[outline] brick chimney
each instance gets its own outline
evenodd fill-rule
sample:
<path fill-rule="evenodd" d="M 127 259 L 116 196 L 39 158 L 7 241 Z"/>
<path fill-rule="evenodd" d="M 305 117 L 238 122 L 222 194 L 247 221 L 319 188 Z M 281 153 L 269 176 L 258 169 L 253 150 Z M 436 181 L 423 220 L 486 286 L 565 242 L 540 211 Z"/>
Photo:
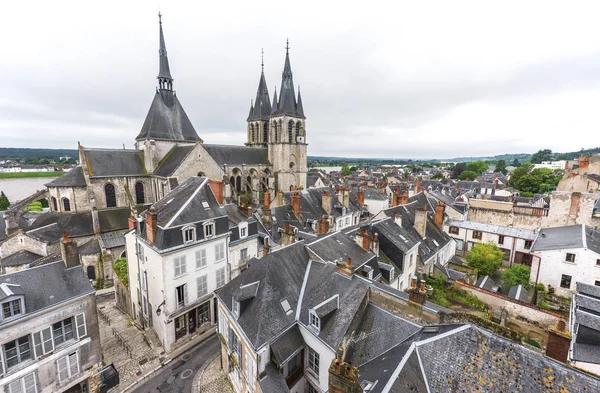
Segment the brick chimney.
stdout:
<path fill-rule="evenodd" d="M 370 238 L 369 234 L 368 229 L 365 229 L 364 231 L 360 228 L 358 228 L 356 233 L 355 236 L 355 242 L 364 249 L 366 250 L 370 250 Z"/>
<path fill-rule="evenodd" d="M 422 189 L 421 186 L 421 177 L 417 177 L 414 182 L 414 193 L 416 194 L 420 193 Z"/>
<path fill-rule="evenodd" d="M 357 200 L 360 207 L 364 206 L 364 190 L 361 188 L 359 188 L 357 194 Z"/>
<path fill-rule="evenodd" d="M 156 235 L 157 227 L 157 215 L 153 208 L 150 208 L 146 213 L 146 221 L 145 219 L 146 227 L 146 235 L 147 239 L 151 244 L 154 243 Z"/>
<path fill-rule="evenodd" d="M 566 363 L 568 358 L 571 340 L 571 336 L 570 332 L 566 331 L 566 323 L 562 320 L 558 320 L 557 326 L 548 330 L 548 341 L 546 349 L 546 356 L 547 356 L 561 362 Z"/>
<path fill-rule="evenodd" d="M 583 156 L 579 158 L 579 168 L 581 169 L 585 169 L 589 168 L 589 165 L 590 161 L 589 157 L 588 157 Z"/>
<path fill-rule="evenodd" d="M 400 203 L 400 195 L 397 189 L 393 194 L 392 197 L 392 207 L 395 207 L 399 205 Z"/>
<path fill-rule="evenodd" d="M 287 246 L 293 244 L 295 241 L 295 235 L 294 230 L 289 224 L 285 224 L 280 236 L 281 236 L 281 242 L 282 246 Z"/>
<path fill-rule="evenodd" d="M 422 209 L 415 209 L 414 226 L 415 229 L 419 234 L 423 239 L 426 235 L 427 215 L 427 208 L 425 207 Z"/>
<path fill-rule="evenodd" d="M 282 190 L 278 190 L 276 196 L 276 206 L 274 207 L 283 206 L 284 202 L 284 198 L 283 192 Z"/>
<path fill-rule="evenodd" d="M 379 244 L 378 233 L 375 233 L 371 241 L 370 246 L 371 251 L 377 256 L 379 256 Z"/>
<path fill-rule="evenodd" d="M 442 201 L 438 201 L 435 210 L 435 222 L 438 227 L 443 228 L 444 216 L 446 205 Z"/>
<path fill-rule="evenodd" d="M 218 203 L 223 206 L 223 197 L 224 191 L 223 193 L 224 187 L 223 182 L 216 181 L 212 180 L 209 180 L 208 183 L 216 198 Z"/>
<path fill-rule="evenodd" d="M 342 203 L 345 208 L 348 209 L 350 205 L 350 192 L 348 188 L 346 188 L 348 187 L 344 188 L 343 193 Z"/>
<path fill-rule="evenodd" d="M 326 234 L 329 230 L 329 219 L 325 216 L 321 216 L 317 222 L 317 235 Z"/>
<path fill-rule="evenodd" d="M 294 213 L 296 217 L 300 217 L 301 207 L 301 199 L 300 194 L 296 191 L 294 191 L 292 195 L 292 208 Z"/>
<path fill-rule="evenodd" d="M 269 238 L 265 238 L 264 240 L 263 247 L 263 257 L 267 255 L 269 253 L 270 247 L 269 242 Z"/>
<path fill-rule="evenodd" d="M 63 232 L 63 237 L 60 242 L 61 256 L 66 268 L 70 268 L 75 267 L 80 265 L 80 261 L 78 248 L 77 243 L 68 238 L 67 232 Z"/>
<path fill-rule="evenodd" d="M 403 205 L 408 204 L 409 200 L 408 188 L 405 187 L 400 190 L 400 199 L 399 203 Z"/>
<path fill-rule="evenodd" d="M 131 214 L 128 220 L 128 229 L 131 230 L 136 228 L 136 218 L 132 215 Z"/>
<path fill-rule="evenodd" d="M 343 362 L 341 356 L 337 356 L 339 357 L 333 360 L 329 368 L 329 386 L 328 393 L 361 393 L 363 392 L 358 379 L 358 375 L 359 371 L 358 368 L 353 366 L 349 363 Z"/>
<path fill-rule="evenodd" d="M 271 206 L 270 193 L 268 189 L 264 192 L 263 211 L 269 210 L 270 213 L 270 204 Z"/>
<path fill-rule="evenodd" d="M 497 189 L 499 184 L 499 178 L 497 177 L 495 177 L 493 181 L 493 189 Z"/>
<path fill-rule="evenodd" d="M 328 191 L 324 191 L 322 195 L 322 207 L 324 211 L 325 211 L 327 215 L 331 215 L 331 193 Z"/>
<path fill-rule="evenodd" d="M 251 213 L 251 208 L 245 203 L 241 203 L 239 207 L 240 212 L 242 212 L 245 216 L 249 216 Z"/>

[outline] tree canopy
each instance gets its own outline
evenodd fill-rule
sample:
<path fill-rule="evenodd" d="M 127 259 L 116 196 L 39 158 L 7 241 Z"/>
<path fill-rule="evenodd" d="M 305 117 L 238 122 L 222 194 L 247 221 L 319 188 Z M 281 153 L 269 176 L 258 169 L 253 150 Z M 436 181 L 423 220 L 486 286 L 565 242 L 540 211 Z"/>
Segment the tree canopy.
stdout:
<path fill-rule="evenodd" d="M 467 167 L 466 164 L 461 162 L 462 163 L 457 163 L 452 170 L 452 178 L 456 179 L 457 178 L 458 178 L 461 173 L 466 170 Z"/>
<path fill-rule="evenodd" d="M 516 264 L 511 267 L 506 269 L 502 274 L 502 280 L 505 285 L 509 288 L 519 284 L 528 289 L 530 288 L 530 268 L 525 265 Z"/>
<path fill-rule="evenodd" d="M 7 210 L 10 205 L 10 202 L 2 190 L 0 193 L 0 211 Z"/>
<path fill-rule="evenodd" d="M 344 163 L 343 165 L 342 163 L 341 175 L 344 176 L 348 176 L 352 174 L 352 172 L 348 165 Z"/>
<path fill-rule="evenodd" d="M 506 161 L 504 160 L 500 160 L 496 163 L 496 167 L 495 171 L 503 173 L 505 175 L 507 174 L 506 165 Z"/>
<path fill-rule="evenodd" d="M 476 180 L 479 176 L 476 172 L 468 170 L 466 170 L 462 172 L 458 177 L 459 180 Z"/>
<path fill-rule="evenodd" d="M 484 161 L 478 160 L 480 161 L 476 161 L 468 163 L 465 170 L 475 172 L 479 176 L 488 169 L 488 163 L 487 165 Z"/>
<path fill-rule="evenodd" d="M 552 150 L 548 149 L 542 149 L 544 150 L 540 150 L 532 155 L 531 160 L 530 158 L 531 163 L 540 163 L 543 161 L 551 161 L 553 158 L 553 154 Z"/>
<path fill-rule="evenodd" d="M 492 243 L 477 243 L 467 252 L 465 256 L 469 266 L 473 268 L 477 269 L 479 276 L 492 276 L 498 269 L 501 265 L 504 253 L 499 247 Z"/>
<path fill-rule="evenodd" d="M 547 168 L 539 168 L 533 169 L 533 164 L 524 164 L 512 172 L 509 183 L 510 186 L 520 191 L 524 195 L 532 196 L 534 194 L 550 192 L 554 190 L 561 179 L 561 175 L 553 172 L 553 171 Z"/>

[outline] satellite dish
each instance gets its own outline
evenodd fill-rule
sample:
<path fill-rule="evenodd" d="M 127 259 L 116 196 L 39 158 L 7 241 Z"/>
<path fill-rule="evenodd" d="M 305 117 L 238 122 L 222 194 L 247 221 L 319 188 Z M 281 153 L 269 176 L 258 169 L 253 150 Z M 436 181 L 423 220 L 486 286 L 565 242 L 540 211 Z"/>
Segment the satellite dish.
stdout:
<path fill-rule="evenodd" d="M 161 315 L 161 308 L 157 308 L 156 311 L 156 315 L 159 316 Z"/>

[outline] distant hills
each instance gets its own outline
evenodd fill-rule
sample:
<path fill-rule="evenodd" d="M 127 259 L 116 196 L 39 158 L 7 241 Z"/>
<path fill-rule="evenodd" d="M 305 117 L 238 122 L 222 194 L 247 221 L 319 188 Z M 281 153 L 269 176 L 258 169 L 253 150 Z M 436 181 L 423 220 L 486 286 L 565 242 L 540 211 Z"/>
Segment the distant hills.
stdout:
<path fill-rule="evenodd" d="M 0 159 L 4 160 L 7 159 L 15 160 L 17 159 L 21 160 L 40 159 L 55 160 L 65 156 L 76 158 L 78 157 L 78 151 L 75 149 L 56 149 L 34 148 L 10 148 L 0 147 Z"/>

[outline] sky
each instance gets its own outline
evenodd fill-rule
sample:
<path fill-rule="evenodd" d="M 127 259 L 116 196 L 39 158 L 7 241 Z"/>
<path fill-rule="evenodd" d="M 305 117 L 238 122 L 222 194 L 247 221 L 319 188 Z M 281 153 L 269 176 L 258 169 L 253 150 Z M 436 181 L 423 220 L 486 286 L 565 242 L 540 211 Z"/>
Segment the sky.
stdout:
<path fill-rule="evenodd" d="M 155 93 L 158 68 L 158 10 L 161 14 L 175 92 L 204 143 L 241 144 L 246 140 L 246 120 L 251 100 L 255 97 L 261 70 L 261 52 L 264 48 L 265 73 L 270 95 L 281 82 L 286 38 L 290 40 L 290 56 L 295 84 L 301 88 L 305 116 L 309 155 L 352 157 L 421 158 L 445 158 L 531 152 L 547 148 L 560 152 L 600 146 L 600 39 L 600 2 L 528 1 L 360 1 L 224 1 L 212 2 L 154 1 L 93 1 L 11 1 L 2 6 L 0 73 L 0 147 L 76 148 L 78 142 L 87 147 L 132 147 Z"/>

